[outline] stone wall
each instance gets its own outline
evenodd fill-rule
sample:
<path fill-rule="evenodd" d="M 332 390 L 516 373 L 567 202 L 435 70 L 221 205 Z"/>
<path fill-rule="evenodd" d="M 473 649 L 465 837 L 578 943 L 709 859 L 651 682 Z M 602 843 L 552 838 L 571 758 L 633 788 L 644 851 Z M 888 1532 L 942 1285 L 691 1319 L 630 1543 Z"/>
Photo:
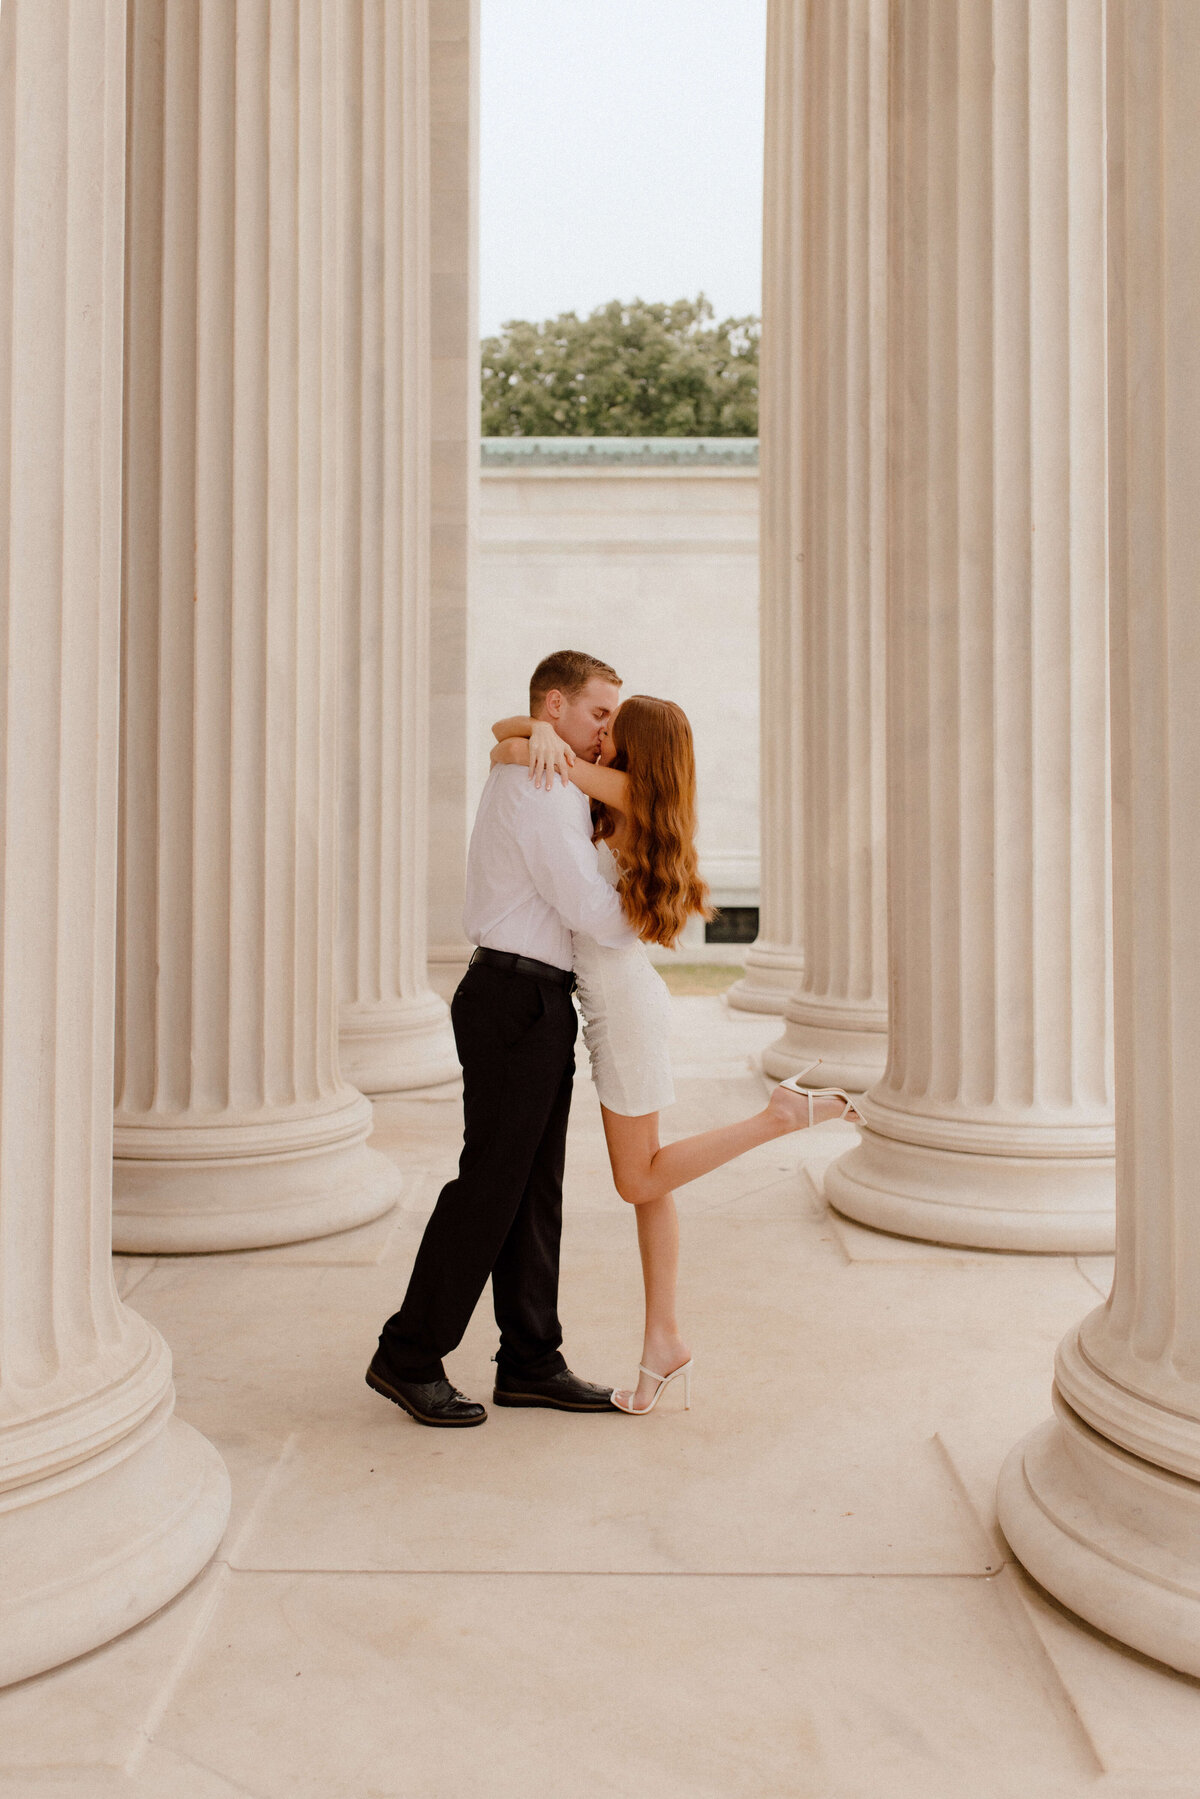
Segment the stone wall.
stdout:
<path fill-rule="evenodd" d="M 679 701 L 692 721 L 697 748 L 702 870 L 719 904 L 756 908 L 759 897 L 758 477 L 756 439 L 485 439 L 482 454 L 479 581 L 471 618 L 468 793 L 472 810 L 487 774 L 491 720 L 525 707 L 528 677 L 542 655 L 560 646 L 586 649 L 612 662 L 624 679 L 624 693 L 650 692 Z M 701 922 L 693 920 L 687 954 L 704 948 Z"/>

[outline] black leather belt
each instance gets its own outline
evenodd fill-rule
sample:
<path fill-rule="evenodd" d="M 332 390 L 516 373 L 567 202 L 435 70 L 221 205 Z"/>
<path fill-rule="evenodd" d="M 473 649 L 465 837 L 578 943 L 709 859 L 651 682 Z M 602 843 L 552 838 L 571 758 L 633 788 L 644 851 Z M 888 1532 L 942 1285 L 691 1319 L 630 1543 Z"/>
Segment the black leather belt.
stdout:
<path fill-rule="evenodd" d="M 501 951 L 478 946 L 471 957 L 471 964 L 485 963 L 509 972 L 515 972 L 543 981 L 547 981 L 570 990 L 575 986 L 574 972 L 511 952 Z"/>

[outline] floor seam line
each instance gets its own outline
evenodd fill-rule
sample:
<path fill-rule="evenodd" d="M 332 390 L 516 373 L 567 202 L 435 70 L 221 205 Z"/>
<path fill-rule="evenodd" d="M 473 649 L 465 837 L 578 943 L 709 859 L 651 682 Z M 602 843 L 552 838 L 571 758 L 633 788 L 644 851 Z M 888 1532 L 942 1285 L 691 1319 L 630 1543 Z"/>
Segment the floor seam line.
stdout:
<path fill-rule="evenodd" d="M 219 1562 L 207 1597 L 188 1633 L 173 1667 L 149 1708 L 137 1732 L 137 1739 L 122 1767 L 122 1772 L 131 1779 L 136 1777 L 156 1732 L 160 1728 L 167 1711 L 194 1659 L 214 1617 L 222 1595 L 229 1583 L 232 1572 L 227 1562 Z"/>
<path fill-rule="evenodd" d="M 556 1579 L 733 1580 L 777 1580 L 934 1581 L 941 1580 L 995 1582 L 1000 1578 L 1007 1563 L 991 1570 L 962 1571 L 861 1572 L 798 1570 L 697 1570 L 486 1568 L 431 1568 L 230 1566 L 231 1575 L 409 1578 L 415 1577 Z"/>

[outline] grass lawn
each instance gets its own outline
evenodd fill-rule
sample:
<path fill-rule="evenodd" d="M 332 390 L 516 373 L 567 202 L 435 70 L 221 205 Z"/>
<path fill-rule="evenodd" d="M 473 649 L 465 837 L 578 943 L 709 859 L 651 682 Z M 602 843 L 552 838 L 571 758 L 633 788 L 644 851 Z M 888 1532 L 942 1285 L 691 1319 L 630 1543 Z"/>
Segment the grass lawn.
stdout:
<path fill-rule="evenodd" d="M 671 993 L 678 996 L 710 995 L 723 993 L 744 975 L 744 968 L 740 966 L 707 963 L 658 965 L 658 969 Z"/>

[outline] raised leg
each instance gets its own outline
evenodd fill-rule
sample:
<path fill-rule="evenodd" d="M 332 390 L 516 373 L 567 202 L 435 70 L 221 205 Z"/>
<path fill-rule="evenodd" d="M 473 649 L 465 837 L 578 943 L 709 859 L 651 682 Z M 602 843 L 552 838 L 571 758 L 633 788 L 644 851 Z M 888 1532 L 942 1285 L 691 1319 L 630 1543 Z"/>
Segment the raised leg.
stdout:
<path fill-rule="evenodd" d="M 740 1121 L 659 1146 L 657 1113 L 631 1117 L 601 1109 L 615 1185 L 622 1198 L 638 1207 L 670 1195 L 673 1191 L 762 1144 L 814 1124 L 842 1116 L 845 1110 L 844 1100 L 813 1094 L 810 1113 L 808 1097 L 777 1087 L 764 1110 Z"/>
<path fill-rule="evenodd" d="M 690 1358 L 690 1350 L 680 1334 L 676 1313 L 678 1254 L 678 1223 L 673 1189 L 715 1169 L 757 1145 L 805 1127 L 809 1122 L 810 1097 L 777 1088 L 764 1110 L 740 1121 L 663 1146 L 659 1144 L 659 1113 L 630 1117 L 601 1109 L 614 1180 L 620 1195 L 635 1206 L 645 1294 L 645 1325 L 641 1363 L 658 1374 L 668 1374 Z M 812 1096 L 812 1122 L 839 1116 L 844 1108 L 840 1099 Z M 634 1409 L 644 1408 L 652 1400 L 657 1383 L 642 1373 L 633 1398 Z M 617 1398 L 628 1405 L 629 1390 L 621 1389 Z"/>

